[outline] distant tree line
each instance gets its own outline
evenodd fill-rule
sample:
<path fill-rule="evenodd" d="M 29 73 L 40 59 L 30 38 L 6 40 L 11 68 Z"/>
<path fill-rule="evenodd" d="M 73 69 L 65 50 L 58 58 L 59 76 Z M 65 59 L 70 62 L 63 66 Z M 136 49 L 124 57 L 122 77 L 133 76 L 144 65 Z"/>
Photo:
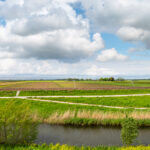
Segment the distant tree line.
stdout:
<path fill-rule="evenodd" d="M 113 77 L 102 77 L 98 79 L 84 79 L 80 78 L 82 79 L 76 78 L 69 78 L 66 80 L 71 81 L 125 81 L 125 79 L 120 77 L 116 79 Z"/>

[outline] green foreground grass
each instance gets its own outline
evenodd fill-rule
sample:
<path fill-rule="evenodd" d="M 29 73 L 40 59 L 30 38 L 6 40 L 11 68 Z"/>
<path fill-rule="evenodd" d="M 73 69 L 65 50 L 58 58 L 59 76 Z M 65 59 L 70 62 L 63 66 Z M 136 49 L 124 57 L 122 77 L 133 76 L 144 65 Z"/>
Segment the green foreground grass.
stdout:
<path fill-rule="evenodd" d="M 132 89 L 125 90 L 127 89 L 124 89 L 120 90 L 69 90 L 49 91 L 42 90 L 38 91 L 21 91 L 19 96 L 42 96 L 57 95 L 57 96 L 62 95 L 62 96 L 65 95 L 79 95 L 77 96 L 84 95 L 117 95 L 132 94 L 148 94 L 150 93 L 150 89 L 134 89 L 130 90 Z"/>
<path fill-rule="evenodd" d="M 23 146 L 12 146 L 0 145 L 0 150 L 150 150 L 150 146 L 145 146 L 129 147 L 116 147 L 112 146 L 111 148 L 111 146 L 107 147 L 102 146 L 94 147 L 83 147 L 85 146 L 80 147 L 74 146 L 62 145 L 56 144 L 57 145 L 49 144 L 51 145 L 42 144 L 44 145 L 39 145 L 33 144 L 35 145 Z"/>
<path fill-rule="evenodd" d="M 141 110 L 127 109 L 123 110 L 98 107 L 75 105 L 52 103 L 37 101 L 26 100 L 20 99 L 11 99 L 14 100 L 15 101 L 17 105 L 23 102 L 27 102 L 29 105 L 33 113 L 33 120 L 42 123 L 59 124 L 64 125 L 68 125 L 89 126 L 94 126 L 98 125 L 111 126 L 120 126 L 122 122 L 126 115 L 127 113 L 128 115 L 133 117 L 138 121 L 138 125 L 141 126 L 150 126 L 150 110 Z M 0 107 L 3 107 L 6 102 L 10 100 L 10 99 L 0 99 Z"/>
<path fill-rule="evenodd" d="M 67 97 L 61 97 L 57 98 L 53 97 L 47 98 L 39 98 L 42 99 L 51 100 L 60 101 L 76 103 L 78 103 L 92 104 L 101 105 L 113 106 L 130 107 L 150 107 L 150 96 L 129 96 L 124 97 L 81 97 L 77 98 Z M 37 99 L 39 99 L 38 97 Z"/>

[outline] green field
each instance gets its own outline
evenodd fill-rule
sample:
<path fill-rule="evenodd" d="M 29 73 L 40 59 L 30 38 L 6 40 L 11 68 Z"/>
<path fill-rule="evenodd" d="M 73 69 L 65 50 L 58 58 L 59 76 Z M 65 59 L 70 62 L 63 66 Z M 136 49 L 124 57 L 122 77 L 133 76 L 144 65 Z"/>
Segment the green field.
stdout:
<path fill-rule="evenodd" d="M 15 96 L 16 95 L 16 91 L 0 91 L 0 97 L 6 97 L 9 96 L 7 97 L 11 96 Z"/>
<path fill-rule="evenodd" d="M 126 115 L 133 118 L 137 121 L 139 127 L 150 127 L 150 96 L 124 96 L 120 97 L 78 97 L 74 98 L 70 97 L 63 97 L 55 98 L 57 97 L 45 98 L 36 98 L 42 100 L 53 100 L 57 102 L 50 102 L 34 100 L 30 97 L 23 99 L 19 98 L 0 98 L 0 108 L 3 108 L 6 103 L 11 100 L 15 101 L 15 105 L 18 105 L 24 102 L 28 103 L 29 107 L 32 112 L 32 118 L 34 122 L 43 123 L 64 125 L 81 126 L 110 126 L 121 127 L 121 122 L 125 119 Z M 115 82 L 107 81 L 76 81 L 75 83 L 72 81 L 30 81 L 4 82 L 0 82 L 0 97 L 10 97 L 16 96 L 16 93 L 19 89 L 20 93 L 19 96 L 80 96 L 113 95 L 140 94 L 150 94 L 150 89 L 147 88 L 150 87 L 150 80 L 139 80 L 137 81 L 113 81 Z M 101 147 L 79 147 L 64 145 L 51 145 L 50 146 L 44 145 L 37 145 L 19 146 L 15 145 L 15 146 L 0 145 L 0 150 L 10 149 L 19 150 L 38 150 L 42 149 L 49 150 L 47 149 L 58 150 L 109 150 L 124 150 L 128 149 L 131 150 L 150 149 L 150 147 L 141 147 L 143 146 L 135 147 Z M 117 106 L 126 107 L 125 109 L 100 107 L 96 105 L 102 105 L 115 107 Z M 76 104 L 69 104 L 57 103 L 60 102 L 70 102 Z M 92 104 L 95 106 L 81 105 L 78 103 L 87 104 Z M 145 109 L 134 109 L 136 108 L 147 108 Z M 75 86 L 80 89 L 73 88 Z M 46 89 L 48 88 L 53 88 L 50 90 Z M 123 86 L 126 89 L 122 89 Z M 131 89 L 129 87 L 135 87 Z"/>
<path fill-rule="evenodd" d="M 79 81 L 77 82 L 84 83 L 96 83 L 106 85 L 111 85 L 126 86 L 131 86 L 135 87 L 133 86 L 138 87 L 150 87 L 150 80 L 127 80 L 123 81 Z"/>
<path fill-rule="evenodd" d="M 134 89 L 141 88 L 150 88 L 150 80 L 134 80 L 116 81 L 106 81 L 92 80 L 76 81 L 58 80 L 40 81 L 41 80 L 37 81 L 0 81 L 0 89 L 3 90 L 15 90 L 13 89 L 22 90 L 32 90 L 30 89 L 38 90 L 55 89 L 61 90 L 66 89 L 84 89 L 88 90 L 97 89 L 105 89 L 103 90 L 109 89 L 107 90 L 114 89 L 126 89 L 130 88 Z"/>
<path fill-rule="evenodd" d="M 132 94 L 148 94 L 150 93 L 150 89 L 133 89 L 127 90 L 123 89 L 125 90 L 67 90 L 51 91 L 53 90 L 46 91 L 42 90 L 38 91 L 22 91 L 20 92 L 20 96 L 45 96 L 56 95 L 54 96 L 61 95 L 74 95 L 78 96 L 83 95 L 117 95 Z"/>
<path fill-rule="evenodd" d="M 83 126 L 98 125 L 103 125 L 120 126 L 121 122 L 125 118 L 126 114 L 136 119 L 137 119 L 138 122 L 140 126 L 150 126 L 150 110 L 144 110 L 124 109 L 123 110 L 119 109 L 107 108 L 100 107 L 86 106 L 76 105 L 62 104 L 45 102 L 28 100 L 18 99 L 11 99 L 15 101 L 16 101 L 16 105 L 17 105 L 25 101 L 26 102 L 28 103 L 33 114 L 33 120 L 36 121 L 43 123 L 58 124 L 62 124 L 79 125 Z M 10 99 L 1 99 L 0 102 L 0 107 L 2 108 L 7 101 L 12 100 Z"/>
<path fill-rule="evenodd" d="M 69 102 L 78 103 L 93 104 L 102 105 L 113 106 L 130 107 L 150 107 L 150 96 L 128 96 L 130 97 L 125 96 L 127 97 L 99 97 L 101 98 L 97 97 L 82 97 L 76 98 L 68 97 L 70 98 L 66 97 L 54 98 L 55 97 L 45 98 L 39 98 L 42 99 L 52 100 L 59 101 Z"/>

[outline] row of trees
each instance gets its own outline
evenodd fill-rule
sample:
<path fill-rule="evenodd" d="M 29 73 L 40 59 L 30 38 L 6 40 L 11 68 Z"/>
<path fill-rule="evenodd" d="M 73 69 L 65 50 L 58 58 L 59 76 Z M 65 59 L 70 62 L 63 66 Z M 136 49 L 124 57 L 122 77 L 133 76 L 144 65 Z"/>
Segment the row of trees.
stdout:
<path fill-rule="evenodd" d="M 76 78 L 69 78 L 66 80 L 71 81 L 98 81 L 96 80 L 103 81 L 125 81 L 125 79 L 120 77 L 116 79 L 113 77 L 100 77 L 102 78 L 95 80 L 97 79 L 93 80 L 95 79 L 84 79 L 80 78 L 82 79 Z"/>

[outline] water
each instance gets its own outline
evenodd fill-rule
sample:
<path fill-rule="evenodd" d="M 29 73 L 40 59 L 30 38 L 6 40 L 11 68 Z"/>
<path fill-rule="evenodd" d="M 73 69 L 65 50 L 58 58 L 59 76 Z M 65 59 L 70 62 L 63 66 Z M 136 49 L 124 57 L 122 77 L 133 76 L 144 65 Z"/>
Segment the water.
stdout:
<path fill-rule="evenodd" d="M 87 146 L 110 145 L 116 145 L 121 146 L 122 144 L 121 140 L 120 139 L 120 131 L 122 131 L 118 128 L 107 127 L 89 128 L 90 127 L 84 128 L 73 127 L 59 126 L 53 125 L 41 124 L 38 129 L 38 136 L 36 141 L 35 142 L 35 143 L 40 144 L 45 143 L 49 144 L 51 143 L 56 144 L 56 143 L 73 145 L 80 146 L 82 145 Z M 141 143 L 136 142 L 135 144 L 141 144 L 146 145 L 150 144 L 150 128 L 144 128 L 139 130 L 139 135 L 138 139 L 140 142 Z"/>

